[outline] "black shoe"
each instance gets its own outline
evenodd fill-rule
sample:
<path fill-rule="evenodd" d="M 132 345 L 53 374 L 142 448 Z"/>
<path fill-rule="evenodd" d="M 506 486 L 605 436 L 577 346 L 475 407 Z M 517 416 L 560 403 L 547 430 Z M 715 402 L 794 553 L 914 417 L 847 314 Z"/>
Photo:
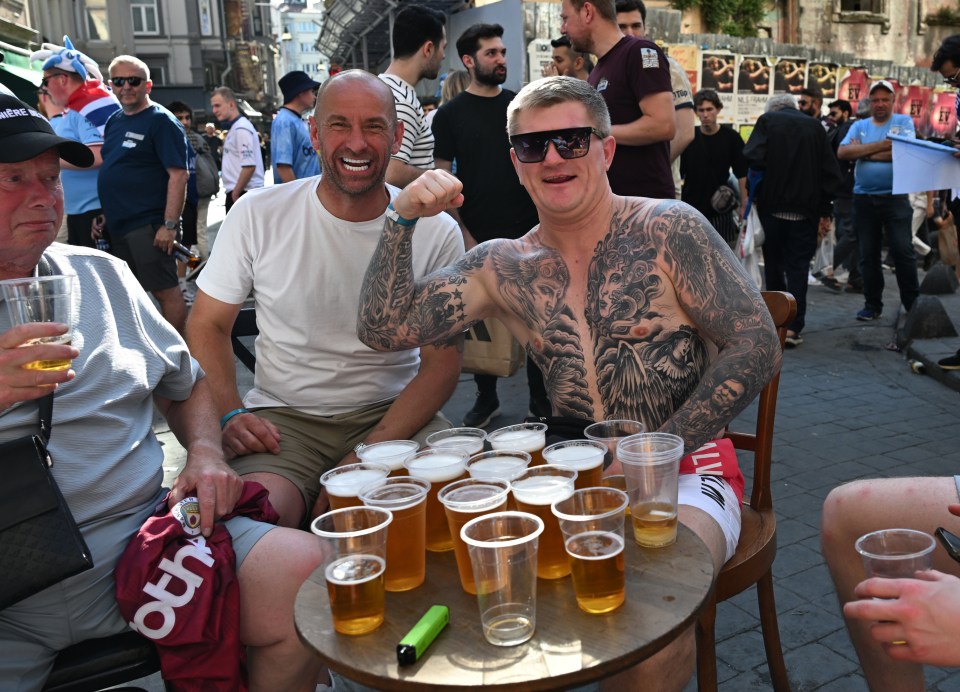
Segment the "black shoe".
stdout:
<path fill-rule="evenodd" d="M 863 286 L 861 282 L 848 282 L 846 288 L 844 289 L 846 293 L 861 294 L 863 293 Z"/>
<path fill-rule="evenodd" d="M 485 395 L 478 392 L 476 402 L 471 410 L 464 416 L 462 425 L 466 427 L 472 427 L 481 428 L 485 427 L 490 423 L 492 419 L 500 415 L 501 411 L 499 405 L 499 401 L 496 395 Z"/>
<path fill-rule="evenodd" d="M 938 365 L 941 369 L 953 371 L 954 370 L 960 370 L 960 350 L 955 355 L 939 360 Z"/>
<path fill-rule="evenodd" d="M 831 276 L 824 276 L 819 278 L 819 280 L 823 286 L 838 293 L 842 291 L 842 286 L 838 280 Z"/>

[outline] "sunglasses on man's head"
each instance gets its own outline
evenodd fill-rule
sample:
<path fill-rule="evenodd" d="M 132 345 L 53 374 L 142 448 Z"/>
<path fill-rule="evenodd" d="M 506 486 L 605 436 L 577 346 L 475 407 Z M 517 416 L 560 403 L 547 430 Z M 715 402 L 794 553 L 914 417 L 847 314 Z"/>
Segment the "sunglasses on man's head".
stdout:
<path fill-rule="evenodd" d="M 118 87 L 123 87 L 126 83 L 133 87 L 139 87 L 145 80 L 143 77 L 135 76 L 129 77 L 114 77 L 110 79 L 111 85 Z"/>
<path fill-rule="evenodd" d="M 519 161 L 525 163 L 531 163 L 542 162 L 546 157 L 548 146 L 552 142 L 560 156 L 564 159 L 573 159 L 585 156 L 589 150 L 591 134 L 594 134 L 603 139 L 604 135 L 593 127 L 582 127 L 536 132 L 512 135 L 509 139 Z"/>

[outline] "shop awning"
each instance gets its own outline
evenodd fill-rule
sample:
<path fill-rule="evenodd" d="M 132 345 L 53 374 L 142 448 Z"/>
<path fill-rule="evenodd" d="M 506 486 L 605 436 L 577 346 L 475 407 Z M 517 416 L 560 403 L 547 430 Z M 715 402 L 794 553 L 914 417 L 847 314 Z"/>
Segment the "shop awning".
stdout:
<path fill-rule="evenodd" d="M 3 59 L 0 63 L 0 81 L 16 94 L 18 98 L 35 107 L 37 103 L 36 92 L 40 85 L 43 75 L 41 71 L 32 69 L 28 58 L 11 51 L 3 50 L 0 53 Z"/>

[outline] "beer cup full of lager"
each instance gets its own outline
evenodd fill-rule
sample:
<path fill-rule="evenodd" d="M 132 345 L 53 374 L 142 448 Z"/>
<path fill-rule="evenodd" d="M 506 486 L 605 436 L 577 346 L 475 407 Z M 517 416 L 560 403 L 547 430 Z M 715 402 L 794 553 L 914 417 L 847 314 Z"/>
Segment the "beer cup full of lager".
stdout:
<path fill-rule="evenodd" d="M 312 522 L 311 529 L 324 543 L 324 559 L 323 566 L 334 627 L 337 632 L 349 635 L 358 635 L 371 632 L 381 625 L 384 619 L 384 574 L 386 563 L 387 526 L 393 521 L 392 512 L 381 508 L 360 506 L 334 510 L 320 516 Z"/>

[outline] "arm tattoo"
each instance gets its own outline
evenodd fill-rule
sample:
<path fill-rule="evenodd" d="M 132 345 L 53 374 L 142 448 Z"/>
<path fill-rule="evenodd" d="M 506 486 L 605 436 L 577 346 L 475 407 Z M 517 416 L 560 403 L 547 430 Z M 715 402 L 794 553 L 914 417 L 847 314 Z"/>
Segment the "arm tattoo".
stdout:
<path fill-rule="evenodd" d="M 481 246 L 468 253 L 456 263 L 419 280 L 413 276 L 412 230 L 387 219 L 384 230 L 364 277 L 358 317 L 358 338 L 368 346 L 382 350 L 396 350 L 452 339 L 473 324 L 466 314 L 461 287 L 484 265 L 487 250 Z"/>

